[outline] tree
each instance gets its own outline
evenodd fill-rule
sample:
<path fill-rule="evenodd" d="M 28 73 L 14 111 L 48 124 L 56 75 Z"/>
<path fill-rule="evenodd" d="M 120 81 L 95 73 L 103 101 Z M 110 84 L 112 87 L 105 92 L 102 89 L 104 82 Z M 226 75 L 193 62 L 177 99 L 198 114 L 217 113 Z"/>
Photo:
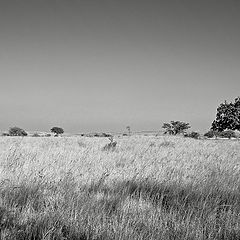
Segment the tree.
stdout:
<path fill-rule="evenodd" d="M 25 132 L 26 131 L 18 127 L 11 127 L 9 130 L 9 135 L 12 136 L 26 136 L 29 135 Z"/>
<path fill-rule="evenodd" d="M 64 132 L 64 130 L 62 128 L 58 127 L 53 127 L 52 129 L 51 127 L 51 133 L 52 131 L 55 135 L 56 136 L 60 135 L 58 134 L 63 134 Z"/>
<path fill-rule="evenodd" d="M 190 127 L 189 123 L 187 123 L 179 121 L 172 121 L 169 123 L 164 123 L 162 127 L 162 128 L 166 129 L 165 130 L 164 134 L 176 135 L 176 134 L 185 133 L 185 130 L 189 129 Z"/>
<path fill-rule="evenodd" d="M 128 132 L 129 137 L 131 134 L 131 130 L 130 126 L 127 126 L 126 128 Z"/>
<path fill-rule="evenodd" d="M 227 129 L 228 130 L 239 130 L 240 132 L 240 97 L 237 97 L 233 103 L 232 102 L 228 103 L 226 100 L 225 102 L 220 104 L 220 105 L 217 109 L 216 118 L 212 123 L 211 129 L 215 131 L 221 132 Z"/>

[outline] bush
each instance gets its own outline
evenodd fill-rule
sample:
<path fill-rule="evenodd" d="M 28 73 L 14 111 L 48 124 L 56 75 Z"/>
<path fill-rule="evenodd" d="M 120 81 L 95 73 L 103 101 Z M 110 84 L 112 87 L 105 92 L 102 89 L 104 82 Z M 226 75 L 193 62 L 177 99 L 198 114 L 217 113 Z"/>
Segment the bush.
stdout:
<path fill-rule="evenodd" d="M 10 136 L 9 133 L 4 133 L 6 132 L 2 133 L 2 136 Z"/>
<path fill-rule="evenodd" d="M 196 139 L 199 139 L 200 138 L 200 134 L 197 132 L 190 132 L 192 133 L 187 133 L 183 136 L 188 137 Z"/>
<path fill-rule="evenodd" d="M 101 133 L 103 134 L 100 136 L 104 137 L 108 137 L 108 138 L 112 136 L 111 134 L 106 133 Z"/>
<path fill-rule="evenodd" d="M 25 132 L 26 131 L 18 127 L 13 127 L 9 129 L 9 135 L 12 136 L 26 136 L 29 135 Z"/>
<path fill-rule="evenodd" d="M 220 134 L 218 132 L 211 130 L 204 134 L 205 137 L 210 138 L 216 137 Z"/>
<path fill-rule="evenodd" d="M 236 135 L 235 132 L 231 130 L 225 130 L 227 131 L 220 132 L 219 135 L 220 137 L 225 138 L 229 138 L 230 139 L 234 137 L 235 139 Z"/>
<path fill-rule="evenodd" d="M 235 138 L 237 137 L 235 132 L 231 130 L 227 130 L 220 132 L 211 130 L 204 134 L 205 137 L 211 138 L 216 137 L 225 138 L 229 138 L 229 139 L 234 137 Z"/>
<path fill-rule="evenodd" d="M 31 136 L 34 137 L 39 137 L 41 136 L 37 133 L 35 133 Z"/>

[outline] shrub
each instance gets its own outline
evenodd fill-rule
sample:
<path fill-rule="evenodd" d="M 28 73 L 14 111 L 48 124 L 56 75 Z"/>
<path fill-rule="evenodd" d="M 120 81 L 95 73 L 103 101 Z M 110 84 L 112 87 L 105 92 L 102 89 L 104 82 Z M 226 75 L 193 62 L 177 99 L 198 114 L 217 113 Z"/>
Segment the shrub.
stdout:
<path fill-rule="evenodd" d="M 235 137 L 233 138 L 237 137 L 235 132 L 231 130 L 227 130 L 220 132 L 211 130 L 204 134 L 205 137 L 211 138 L 216 137 L 225 138 L 229 138 L 229 139 L 233 137 Z"/>
<path fill-rule="evenodd" d="M 39 137 L 41 136 L 37 133 L 35 133 L 31 136 L 34 137 Z"/>
<path fill-rule="evenodd" d="M 6 132 L 2 133 L 2 136 L 10 136 L 9 133 L 4 133 Z"/>
<path fill-rule="evenodd" d="M 113 135 L 106 133 L 102 133 L 102 137 L 111 137 Z"/>
<path fill-rule="evenodd" d="M 215 131 L 211 130 L 209 131 L 203 135 L 208 138 L 212 138 L 217 136 L 220 134 Z"/>
<path fill-rule="evenodd" d="M 231 130 L 227 130 L 219 133 L 220 137 L 227 138 L 231 139 L 232 138 L 234 137 L 235 139 L 236 135 L 235 132 Z"/>
<path fill-rule="evenodd" d="M 196 132 L 192 131 L 194 132 L 184 134 L 185 137 L 191 137 L 189 138 L 199 139 L 200 138 L 200 134 L 197 132 Z"/>
<path fill-rule="evenodd" d="M 29 135 L 25 132 L 26 131 L 18 127 L 11 127 L 9 130 L 9 136 L 26 136 Z"/>

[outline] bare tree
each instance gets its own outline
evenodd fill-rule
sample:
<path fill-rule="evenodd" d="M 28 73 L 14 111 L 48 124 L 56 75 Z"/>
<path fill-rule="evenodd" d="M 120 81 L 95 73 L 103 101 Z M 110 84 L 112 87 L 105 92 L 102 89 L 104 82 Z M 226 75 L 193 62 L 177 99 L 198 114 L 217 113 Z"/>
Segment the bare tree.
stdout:
<path fill-rule="evenodd" d="M 130 126 L 127 126 L 126 128 L 128 132 L 129 137 L 131 134 L 131 130 Z"/>

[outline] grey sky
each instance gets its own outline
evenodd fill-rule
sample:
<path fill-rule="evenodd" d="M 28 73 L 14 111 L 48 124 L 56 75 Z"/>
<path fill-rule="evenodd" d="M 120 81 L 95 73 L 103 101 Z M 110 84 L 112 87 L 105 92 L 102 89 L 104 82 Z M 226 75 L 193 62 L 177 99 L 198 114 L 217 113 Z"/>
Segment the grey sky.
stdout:
<path fill-rule="evenodd" d="M 103 131 L 124 131 L 128 124 L 133 130 L 160 129 L 163 122 L 174 120 L 188 121 L 194 130 L 204 131 L 209 128 L 215 116 L 216 107 L 224 100 L 231 100 L 240 95 L 240 1 L 236 0 L 167 0 L 163 1 L 144 0 L 94 0 L 45 0 L 20 1 L 6 0 L 0 2 L 0 107 L 1 111 L 0 129 L 5 130 L 16 125 L 28 130 L 49 130 L 53 125 L 61 126 L 68 132 Z"/>

